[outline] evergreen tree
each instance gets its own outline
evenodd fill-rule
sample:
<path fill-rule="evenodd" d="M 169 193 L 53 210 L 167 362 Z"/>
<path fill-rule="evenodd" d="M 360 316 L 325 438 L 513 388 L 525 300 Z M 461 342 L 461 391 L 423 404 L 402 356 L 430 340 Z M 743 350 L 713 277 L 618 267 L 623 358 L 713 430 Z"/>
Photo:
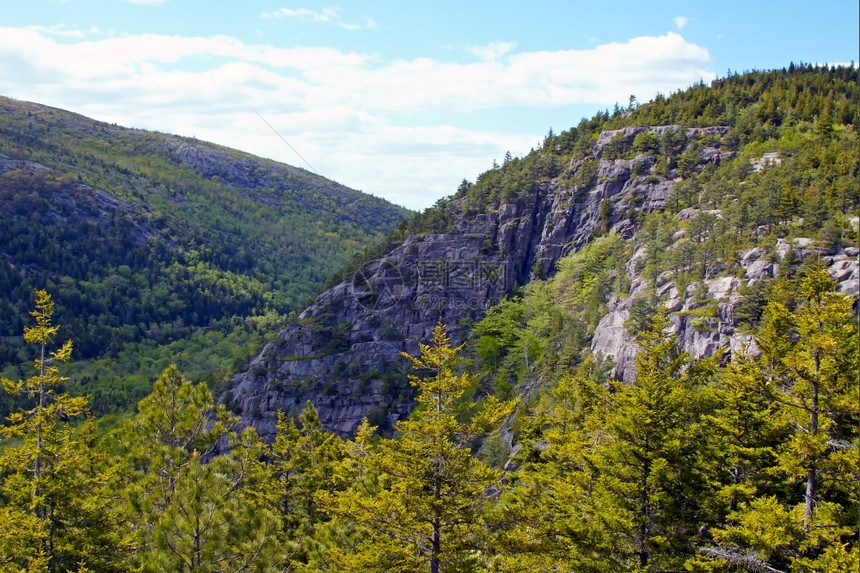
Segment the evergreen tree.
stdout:
<path fill-rule="evenodd" d="M 815 266 L 808 270 L 800 285 L 800 299 L 795 309 L 774 299 L 768 304 L 757 341 L 762 354 L 756 366 L 760 369 L 758 393 L 771 404 L 768 409 L 775 423 L 791 430 L 777 445 L 772 465 L 758 470 L 785 477 L 796 486 L 793 491 L 761 494 L 739 505 L 725 526 L 714 530 L 713 535 L 719 547 L 705 549 L 705 555 L 717 563 L 734 564 L 747 560 L 758 566 L 801 571 L 857 571 L 858 556 L 856 510 L 860 503 L 857 490 L 858 444 L 857 416 L 859 411 L 857 391 L 858 329 L 850 298 L 836 292 L 826 270 Z M 841 568 L 840 563 L 851 563 L 853 568 Z"/>
<path fill-rule="evenodd" d="M 429 377 L 410 377 L 411 382 L 418 390 L 418 407 L 409 420 L 397 422 L 395 438 L 374 440 L 369 426 L 365 422 L 354 441 L 347 444 L 346 476 L 355 483 L 349 490 L 332 494 L 324 492 L 319 496 L 326 509 L 349 534 L 327 552 L 331 568 L 341 571 L 458 572 L 477 571 L 486 557 L 483 511 L 500 485 L 501 471 L 491 468 L 473 456 L 471 449 L 478 439 L 494 429 L 512 411 L 513 403 L 501 403 L 489 396 L 480 408 L 468 398 L 475 380 L 465 374 L 456 374 L 458 348 L 451 348 L 441 322 L 434 331 L 432 344 L 420 346 L 421 357 L 407 356 L 417 370 L 429 371 Z"/>
<path fill-rule="evenodd" d="M 708 443 L 706 462 L 710 478 L 717 497 L 717 514 L 724 516 L 729 511 L 737 511 L 741 504 L 757 497 L 774 493 L 780 489 L 780 480 L 769 471 L 776 462 L 776 450 L 788 430 L 785 424 L 775 418 L 775 405 L 767 400 L 758 390 L 764 382 L 762 369 L 751 357 L 739 356 L 729 365 L 725 378 L 718 380 L 714 386 L 714 409 L 702 417 Z"/>
<path fill-rule="evenodd" d="M 86 415 L 88 399 L 55 392 L 66 379 L 59 375 L 58 363 L 69 360 L 73 345 L 70 340 L 57 349 L 48 351 L 60 327 L 52 323 L 54 302 L 46 291 L 37 290 L 36 307 L 31 313 L 37 324 L 24 328 L 24 341 L 38 347 L 38 356 L 34 364 L 37 374 L 25 380 L 2 379 L 4 390 L 15 395 L 23 394 L 34 401 L 33 407 L 10 414 L 7 425 L 0 428 L 0 435 L 10 441 L 0 451 L 0 502 L 0 520 L 3 524 L 0 540 L 0 564 L 8 571 L 62 571 L 88 567 L 104 571 L 116 571 L 116 552 L 121 543 L 116 533 L 116 513 L 104 491 L 109 474 L 106 455 L 97 448 L 93 427 L 88 423 L 77 429 L 69 422 Z"/>
<path fill-rule="evenodd" d="M 699 455 L 703 439 L 700 424 L 700 417 L 704 406 L 700 390 L 713 368 L 710 359 L 692 363 L 686 354 L 678 352 L 676 337 L 668 333 L 669 321 L 664 309 L 652 319 L 652 329 L 640 333 L 640 350 L 636 360 L 637 378 L 635 384 L 615 384 L 595 437 L 601 443 L 589 460 L 597 470 L 597 478 L 608 493 L 617 519 L 631 526 L 614 532 L 627 541 L 625 569 L 678 568 L 690 552 L 692 539 L 700 527 L 702 517 L 701 496 L 707 495 Z"/>
<path fill-rule="evenodd" d="M 144 571 L 170 571 L 199 573 L 205 571 L 270 571 L 281 561 L 274 546 L 280 526 L 269 489 L 273 481 L 270 467 L 262 460 L 267 452 L 252 429 L 247 429 L 237 441 L 227 429 L 235 422 L 222 406 L 215 407 L 210 391 L 202 384 L 193 384 L 182 377 L 175 366 L 169 366 L 155 383 L 152 393 L 140 402 L 138 414 L 122 430 L 118 438 L 125 450 L 123 475 L 127 505 L 127 528 L 134 550 L 129 557 L 132 566 Z M 218 443 L 230 440 L 230 452 L 209 460 Z"/>
<path fill-rule="evenodd" d="M 323 430 L 317 411 L 309 401 L 299 416 L 299 428 L 292 419 L 279 412 L 276 440 L 272 447 L 271 461 L 278 486 L 279 507 L 283 517 L 283 544 L 290 549 L 290 560 L 298 566 L 313 560 L 321 551 L 315 532 L 316 525 L 329 521 L 316 498 L 322 491 L 331 494 L 346 488 L 343 482 L 336 479 L 336 468 L 346 454 L 343 442 L 339 437 Z"/>
<path fill-rule="evenodd" d="M 518 469 L 508 475 L 510 483 L 493 512 L 491 521 L 496 551 L 491 570 L 526 573 L 557 570 L 591 572 L 622 570 L 624 544 L 615 532 L 632 528 L 629 516 L 617 512 L 603 483 L 597 479 L 591 459 L 599 442 L 600 426 L 596 422 L 598 409 L 607 403 L 607 389 L 582 373 L 592 360 L 587 360 L 578 375 L 564 375 L 551 393 L 547 394 L 524 422 L 521 432 L 522 447 L 515 459 Z"/>
<path fill-rule="evenodd" d="M 782 354 L 770 356 L 770 363 L 780 361 L 782 367 L 771 372 L 775 401 L 779 404 L 781 414 L 796 430 L 780 458 L 781 465 L 792 476 L 803 479 L 805 484 L 803 529 L 807 535 L 814 525 L 816 504 L 824 498 L 823 493 L 833 489 L 847 495 L 856 495 L 849 484 L 853 479 L 845 471 L 857 457 L 857 439 L 856 416 L 858 409 L 856 388 L 858 345 L 857 325 L 850 298 L 833 291 L 834 285 L 826 270 L 816 266 L 807 273 L 800 287 L 801 300 L 799 308 L 793 312 L 778 302 L 771 302 L 767 309 L 764 330 L 768 330 L 769 323 L 789 324 L 789 328 L 771 331 L 782 339 L 782 344 L 763 344 L 763 353 L 766 357 L 776 348 L 786 349 Z"/>

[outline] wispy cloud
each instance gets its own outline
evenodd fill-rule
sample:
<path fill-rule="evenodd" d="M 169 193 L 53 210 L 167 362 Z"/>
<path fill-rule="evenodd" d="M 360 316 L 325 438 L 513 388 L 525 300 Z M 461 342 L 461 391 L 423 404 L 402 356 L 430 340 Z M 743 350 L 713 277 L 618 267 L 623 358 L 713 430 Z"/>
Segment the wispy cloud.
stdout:
<path fill-rule="evenodd" d="M 262 13 L 261 17 L 267 19 L 288 18 L 292 18 L 304 21 L 332 24 L 348 30 L 353 30 L 376 27 L 375 21 L 371 18 L 365 17 L 359 22 L 346 22 L 342 19 L 339 7 L 328 7 L 324 8 L 320 11 L 316 11 L 306 8 L 285 8 L 283 7 L 276 10 Z"/>
<path fill-rule="evenodd" d="M 687 17 L 681 16 L 676 16 L 673 20 L 673 21 L 675 25 L 678 30 L 682 30 L 685 27 L 689 20 Z"/>
<path fill-rule="evenodd" d="M 338 25 L 343 28 L 349 30 L 369 29 L 376 28 L 377 24 L 373 18 L 367 17 L 363 17 L 360 23 L 355 23 L 339 22 Z"/>
<path fill-rule="evenodd" d="M 502 124 L 493 130 L 456 127 L 454 113 L 499 109 L 562 109 L 576 104 L 626 102 L 632 92 L 644 102 L 658 92 L 666 93 L 714 75 L 708 51 L 675 33 L 598 45 L 590 49 L 517 52 L 513 44 L 498 41 L 472 51 L 484 59 L 465 63 L 428 58 L 386 61 L 372 55 L 321 47 L 284 49 L 262 44 L 248 44 L 230 36 L 188 37 L 151 34 L 121 37 L 88 36 L 74 41 L 58 41 L 50 29 L 0 27 L 0 94 L 68 109 L 106 121 L 201 138 L 294 164 L 301 164 L 254 112 L 259 111 L 321 174 L 412 207 L 424 206 L 453 191 L 462 177 L 473 177 L 509 149 L 519 154 L 534 145 L 547 126 L 536 126 L 537 133 L 514 133 Z M 424 118 L 421 126 L 402 126 L 402 114 Z M 200 61 L 211 63 L 201 70 Z"/>
<path fill-rule="evenodd" d="M 510 42 L 495 41 L 483 46 L 468 46 L 466 50 L 482 60 L 488 61 L 498 59 L 515 48 L 517 44 Z"/>
<path fill-rule="evenodd" d="M 326 8 L 318 12 L 305 8 L 292 9 L 288 8 L 280 8 L 277 10 L 263 13 L 262 18 L 294 18 L 302 20 L 317 22 L 330 22 L 339 18 L 339 8 Z"/>
<path fill-rule="evenodd" d="M 27 28 L 46 35 L 59 37 L 78 38 L 82 38 L 86 35 L 83 31 L 76 29 L 67 29 L 63 23 L 55 26 L 28 26 Z M 91 29 L 92 31 L 96 29 Z"/>

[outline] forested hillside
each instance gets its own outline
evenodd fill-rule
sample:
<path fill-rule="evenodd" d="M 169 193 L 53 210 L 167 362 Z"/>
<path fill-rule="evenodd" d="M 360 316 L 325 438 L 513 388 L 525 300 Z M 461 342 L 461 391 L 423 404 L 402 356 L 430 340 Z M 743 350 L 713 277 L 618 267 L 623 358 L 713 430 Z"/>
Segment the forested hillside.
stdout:
<path fill-rule="evenodd" d="M 36 287 L 50 291 L 66 333 L 76 341 L 73 359 L 81 364 L 72 383 L 78 392 L 91 392 L 97 412 L 115 411 L 134 405 L 165 365 L 177 360 L 197 375 L 216 383 L 247 356 L 289 313 L 300 309 L 331 273 L 357 253 L 389 232 L 409 213 L 382 200 L 354 191 L 305 171 L 194 140 L 103 124 L 61 110 L 0 98 L 0 293 L 0 370 L 22 364 L 20 331 L 29 318 L 26 312 Z"/>
<path fill-rule="evenodd" d="M 3 388 L 22 405 L 2 429 L 0 469 L 0 564 L 12 571 L 97 571 L 495 572 L 859 572 L 860 568 L 860 339 L 858 335 L 860 172 L 857 69 L 792 66 L 786 69 L 737 75 L 591 118 L 560 134 L 548 133 L 542 148 L 504 162 L 394 231 L 380 247 L 364 251 L 217 396 L 169 365 L 123 427 L 101 437 L 86 414 L 88 400 L 61 394 L 65 361 L 73 351 L 49 292 L 37 292 L 33 315 L 24 322 L 23 375 L 3 377 Z"/>
<path fill-rule="evenodd" d="M 604 180 L 595 232 L 582 247 L 552 268 L 553 282 L 533 281 L 520 293 L 494 308 L 473 332 L 481 364 L 500 384 L 524 387 L 559 368 L 559 359 L 571 367 L 583 359 L 579 352 L 614 354 L 606 372 L 622 377 L 617 362 L 632 362 L 634 334 L 647 326 L 660 305 L 667 307 L 683 347 L 696 357 L 738 350 L 760 323 L 768 297 L 785 296 L 781 280 L 798 280 L 812 262 L 827 266 L 840 291 L 856 296 L 860 288 L 857 271 L 859 202 L 857 125 L 860 93 L 848 70 L 793 67 L 786 71 L 756 72 L 718 80 L 710 87 L 700 85 L 641 106 L 595 118 L 557 136 L 548 137 L 543 150 L 482 175 L 476 184 L 461 191 L 464 206 L 483 201 L 506 201 L 520 186 L 513 181 L 541 165 L 557 166 L 543 176 L 571 180 L 579 193 Z M 653 187 L 669 179 L 671 187 L 655 209 Z M 688 125 L 725 127 L 689 137 Z M 660 133 L 641 127 L 657 120 L 673 126 Z M 609 313 L 623 322 L 624 337 L 610 329 Z M 526 370 L 519 359 L 525 345 L 534 357 Z M 601 159 L 614 166 L 608 178 L 598 170 Z M 623 189 L 611 187 L 613 178 L 628 178 Z M 626 357 L 619 355 L 619 340 L 629 344 Z M 547 276 L 546 267 L 537 265 L 534 277 Z"/>
<path fill-rule="evenodd" d="M 683 348 L 696 358 L 735 352 L 748 343 L 749 328 L 758 322 L 772 278 L 796 276 L 805 259 L 821 259 L 844 292 L 857 292 L 860 285 L 856 260 L 858 139 L 855 126 L 858 90 L 849 69 L 800 67 L 733 76 L 644 104 L 597 115 L 561 133 L 548 133 L 541 147 L 521 158 L 506 156 L 501 164 L 460 185 L 456 193 L 416 217 L 329 282 L 330 287 L 233 380 L 222 399 L 268 440 L 274 435 L 278 411 L 299 411 L 308 399 L 316 406 L 325 429 L 351 436 L 365 416 L 388 431 L 412 409 L 412 398 L 401 350 L 414 355 L 441 319 L 456 344 L 476 338 L 472 351 L 487 383 L 517 393 L 556 377 L 555 367 L 573 368 L 590 352 L 606 363 L 608 376 L 631 381 L 635 376 L 635 332 L 662 303 L 672 310 L 670 318 Z M 552 297 L 540 281 L 561 272 L 567 277 Z M 505 326 L 471 329 L 490 310 Z M 525 310 L 518 296 L 542 291 L 540 302 Z M 691 127 L 684 123 L 699 112 L 718 124 Z M 771 100 L 779 113 L 761 113 Z"/>

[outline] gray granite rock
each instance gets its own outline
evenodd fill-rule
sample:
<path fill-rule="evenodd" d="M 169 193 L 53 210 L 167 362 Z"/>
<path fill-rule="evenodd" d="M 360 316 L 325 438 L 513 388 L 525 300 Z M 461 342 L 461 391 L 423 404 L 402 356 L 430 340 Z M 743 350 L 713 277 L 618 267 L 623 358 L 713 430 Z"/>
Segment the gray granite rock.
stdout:
<path fill-rule="evenodd" d="M 653 156 L 611 160 L 601 157 L 605 145 L 620 132 L 630 143 L 636 134 L 649 129 L 660 135 L 678 126 L 633 127 L 600 135 L 594 148 L 598 176 L 590 186 L 578 188 L 565 176 L 532 184 L 519 192 L 517 201 L 469 214 L 457 200 L 450 202 L 450 213 L 458 212 L 444 232 L 410 236 L 385 256 L 364 265 L 350 279 L 324 292 L 241 372 L 234 376 L 220 399 L 241 417 L 243 424 L 254 426 L 265 440 L 273 440 L 278 412 L 296 413 L 309 401 L 315 405 L 324 427 L 344 436 L 351 435 L 365 417 L 387 430 L 411 411 L 413 391 L 407 379 L 407 362 L 400 353 L 415 355 L 441 320 L 455 345 L 465 340 L 470 323 L 480 320 L 491 306 L 520 286 L 540 277 L 551 277 L 560 258 L 584 247 L 604 226 L 600 211 L 606 200 L 610 208 L 609 228 L 634 241 L 637 225 L 626 217 L 630 206 L 646 212 L 663 208 L 675 184 L 673 171 L 663 177 L 634 175 L 635 163 L 653 164 Z M 661 274 L 655 285 L 637 273 L 638 260 L 647 255 L 640 245 L 625 266 L 632 282 L 630 291 L 609 301 L 608 313 L 597 323 L 590 349 L 615 361 L 612 375 L 624 381 L 634 381 L 637 346 L 625 323 L 635 297 L 654 287 L 672 314 L 672 323 L 683 349 L 696 358 L 717 353 L 755 352 L 754 342 L 735 330 L 734 307 L 742 285 L 775 277 L 778 266 L 762 248 L 739 253 L 744 278 L 718 275 L 720 268 L 715 266 L 705 281 L 707 301 L 717 313 L 694 315 L 701 306 L 694 283 L 680 292 L 671 273 Z M 859 279 L 856 259 L 843 252 L 832 253 L 829 268 L 843 292 L 856 291 Z M 220 174 L 219 157 L 180 147 L 174 151 L 179 159 Z M 783 260 L 790 251 L 801 258 L 815 244 L 797 240 L 778 243 L 774 259 Z M 724 134 L 727 127 L 686 129 L 686 137 Z M 730 157 L 713 146 L 703 150 L 703 163 Z M 237 179 L 264 176 L 238 167 L 220 175 Z"/>

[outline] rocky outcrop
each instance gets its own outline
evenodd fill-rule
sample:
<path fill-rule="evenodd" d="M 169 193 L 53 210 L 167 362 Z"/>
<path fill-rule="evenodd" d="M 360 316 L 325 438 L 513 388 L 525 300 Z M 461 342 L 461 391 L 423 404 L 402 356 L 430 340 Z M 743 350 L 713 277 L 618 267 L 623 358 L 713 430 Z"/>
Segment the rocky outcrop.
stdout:
<path fill-rule="evenodd" d="M 314 404 L 326 429 L 350 436 L 365 417 L 385 429 L 410 412 L 412 393 L 402 352 L 416 354 L 441 319 L 455 344 L 465 339 L 469 326 L 500 298 L 537 277 L 551 277 L 558 259 L 585 246 L 598 231 L 612 230 L 632 240 L 637 229 L 627 214 L 633 209 L 646 212 L 663 208 L 679 176 L 673 169 L 663 176 L 656 176 L 654 155 L 640 154 L 631 159 L 604 159 L 602 149 L 620 134 L 630 145 L 637 134 L 650 129 L 660 134 L 672 129 L 690 140 L 705 134 L 709 146 L 701 149 L 699 168 L 734 155 L 719 149 L 719 139 L 726 127 L 679 130 L 674 126 L 628 128 L 603 134 L 597 139 L 592 157 L 570 164 L 562 176 L 534 183 L 520 192 L 517 201 L 466 215 L 460 199 L 450 201 L 448 214 L 457 213 L 445 233 L 412 235 L 383 257 L 361 267 L 350 279 L 323 293 L 243 371 L 234 377 L 223 399 L 249 425 L 253 425 L 265 439 L 273 438 L 278 412 L 295 413 L 308 401 Z M 763 253 L 753 250 L 744 254 L 746 277 L 716 277 L 705 280 L 711 315 L 694 313 L 701 305 L 702 290 L 678 292 L 670 275 L 651 285 L 636 274 L 634 260 L 628 265 L 633 281 L 629 296 L 613 298 L 593 337 L 592 350 L 616 361 L 615 376 L 632 381 L 636 348 L 626 325 L 632 303 L 646 288 L 654 287 L 674 312 L 673 323 L 686 349 L 696 357 L 742 347 L 747 340 L 736 332 L 732 307 L 741 285 L 777 274 L 779 259 L 763 261 Z M 848 255 L 834 254 L 832 270 L 857 279 L 857 266 L 843 268 Z M 644 256 L 640 248 L 633 258 Z"/>
<path fill-rule="evenodd" d="M 757 349 L 751 336 L 739 330 L 735 314 L 736 305 L 741 299 L 740 288 L 779 277 L 781 265 L 787 264 L 789 256 L 798 262 L 811 254 L 819 255 L 819 260 L 827 269 L 839 292 L 855 295 L 860 291 L 860 251 L 855 247 L 835 250 L 819 249 L 811 239 L 798 238 L 791 241 L 779 240 L 771 256 L 761 247 L 753 248 L 741 253 L 739 259 L 744 276 L 721 276 L 703 279 L 700 283 L 690 284 L 680 293 L 669 271 L 656 278 L 655 293 L 669 311 L 672 330 L 678 335 L 681 348 L 694 358 L 720 356 L 725 362 L 735 353 L 755 354 Z M 615 364 L 610 376 L 630 382 L 635 380 L 636 343 L 628 321 L 631 308 L 637 297 L 636 289 L 632 287 L 630 296 L 613 298 L 609 306 L 609 311 L 601 320 L 595 330 L 591 345 L 592 352 L 611 358 Z M 635 274 L 632 284 L 644 286 L 646 281 Z M 690 216 L 682 211 L 678 217 Z M 629 270 L 636 265 L 628 265 Z"/>
<path fill-rule="evenodd" d="M 316 406 L 325 429 L 349 436 L 366 416 L 385 429 L 411 410 L 411 391 L 402 352 L 417 354 L 419 343 L 427 340 L 439 320 L 449 326 L 449 335 L 456 341 L 464 339 L 469 322 L 477 320 L 516 284 L 529 280 L 536 251 L 535 237 L 546 213 L 546 189 L 537 185 L 519 205 L 503 205 L 494 211 L 458 220 L 449 233 L 414 235 L 385 256 L 360 267 L 350 279 L 323 293 L 251 363 L 247 371 L 234 377 L 225 401 L 265 438 L 273 436 L 278 411 L 291 412 L 302 408 L 308 399 Z"/>
<path fill-rule="evenodd" d="M 2 208 L 15 215 L 41 219 L 46 224 L 62 224 L 67 222 L 101 224 L 106 220 L 115 216 L 128 214 L 137 215 L 141 208 L 120 200 L 104 191 L 79 182 L 72 177 L 37 162 L 21 159 L 14 159 L 0 152 L 0 177 L 3 181 L 0 185 L 0 199 L 3 203 Z M 148 238 L 156 235 L 156 231 L 150 228 L 143 217 L 128 217 L 124 219 L 128 231 L 138 244 L 144 244 Z M 27 188 L 29 197 L 23 197 L 18 188 Z"/>

